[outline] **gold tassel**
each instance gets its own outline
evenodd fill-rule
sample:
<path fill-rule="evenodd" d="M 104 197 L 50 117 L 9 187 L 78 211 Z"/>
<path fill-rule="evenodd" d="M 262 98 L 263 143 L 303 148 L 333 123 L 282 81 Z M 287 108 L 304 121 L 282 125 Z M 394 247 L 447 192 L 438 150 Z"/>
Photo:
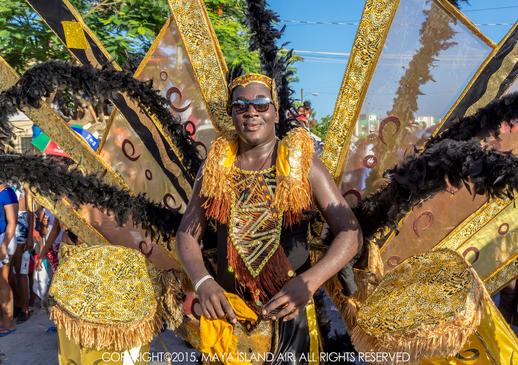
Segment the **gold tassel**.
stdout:
<path fill-rule="evenodd" d="M 68 338 L 84 347 L 94 348 L 99 351 L 103 349 L 107 350 L 124 351 L 137 347 L 150 342 L 160 331 L 163 324 L 162 319 L 163 311 L 161 303 L 157 303 L 157 305 L 152 312 L 142 319 L 138 321 L 125 324 L 114 325 L 110 324 L 93 323 L 82 319 L 69 312 L 63 307 L 57 303 L 50 310 L 51 317 L 57 325 L 65 329 Z"/>
<path fill-rule="evenodd" d="M 194 292 L 194 285 L 188 274 L 182 269 L 181 273 L 180 274 L 180 280 L 182 288 L 185 293 L 190 293 Z"/>
<path fill-rule="evenodd" d="M 157 280 L 161 285 L 163 289 L 163 294 L 160 299 L 159 303 L 162 307 L 162 311 L 165 318 L 169 323 L 170 327 L 174 330 L 180 326 L 183 321 L 183 316 L 182 293 L 179 283 L 176 278 L 172 273 L 166 271 L 160 270 L 157 276 Z"/>
<path fill-rule="evenodd" d="M 220 134 L 211 146 L 203 167 L 203 180 L 200 195 L 210 199 L 222 200 L 226 197 L 228 182 L 231 176 L 233 160 L 235 156 L 227 155 L 227 151 L 230 147 L 229 145 L 237 142 L 237 135 L 235 130 L 230 130 Z"/>
<path fill-rule="evenodd" d="M 273 203 L 278 210 L 288 215 L 285 219 L 285 226 L 299 222 L 303 211 L 311 208 L 312 200 L 311 185 L 308 178 L 312 163 L 312 159 L 314 152 L 314 146 L 310 134 L 305 130 L 301 128 L 295 128 L 282 140 L 279 146 L 276 164 L 277 175 L 276 178 L 276 191 Z"/>

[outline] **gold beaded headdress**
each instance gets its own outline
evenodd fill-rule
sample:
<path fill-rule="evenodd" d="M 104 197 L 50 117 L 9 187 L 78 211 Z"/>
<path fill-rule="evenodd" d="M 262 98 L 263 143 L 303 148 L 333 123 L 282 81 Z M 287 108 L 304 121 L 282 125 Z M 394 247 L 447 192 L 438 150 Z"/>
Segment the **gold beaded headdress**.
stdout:
<path fill-rule="evenodd" d="M 243 86 L 244 87 L 252 83 L 260 83 L 268 87 L 271 91 L 273 103 L 276 110 L 278 110 L 277 94 L 276 93 L 275 79 L 271 79 L 270 77 L 264 75 L 256 74 L 248 74 L 239 77 L 233 80 L 228 87 L 228 94 L 227 107 L 226 107 L 228 115 L 231 116 L 232 114 L 231 106 L 232 102 L 232 94 L 233 90 L 239 86 Z"/>

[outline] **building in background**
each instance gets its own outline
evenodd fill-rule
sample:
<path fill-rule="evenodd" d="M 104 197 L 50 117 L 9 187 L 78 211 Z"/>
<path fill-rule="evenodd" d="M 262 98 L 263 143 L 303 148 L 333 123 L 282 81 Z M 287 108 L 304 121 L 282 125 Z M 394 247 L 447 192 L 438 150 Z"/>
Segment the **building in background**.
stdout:
<path fill-rule="evenodd" d="M 10 118 L 10 122 L 13 126 L 13 130 L 14 134 L 9 142 L 6 142 L 14 148 L 15 152 L 21 153 L 34 148 L 31 143 L 33 136 L 33 132 L 32 128 L 34 124 L 25 114 L 20 112 L 14 116 Z"/>

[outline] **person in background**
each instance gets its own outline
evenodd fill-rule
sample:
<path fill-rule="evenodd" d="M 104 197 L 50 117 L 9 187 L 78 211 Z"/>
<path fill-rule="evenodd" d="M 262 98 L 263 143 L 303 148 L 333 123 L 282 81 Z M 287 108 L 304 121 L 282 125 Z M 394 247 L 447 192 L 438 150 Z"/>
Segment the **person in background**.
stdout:
<path fill-rule="evenodd" d="M 315 120 L 311 120 L 312 112 L 311 104 L 310 101 L 305 101 L 304 104 L 304 114 L 306 118 L 308 128 L 316 127 L 317 125 L 316 121 Z"/>
<path fill-rule="evenodd" d="M 20 312 L 16 321 L 17 325 L 25 322 L 30 318 L 29 307 L 29 279 L 27 273 L 21 274 L 22 258 L 25 251 L 32 251 L 34 244 L 33 240 L 34 220 L 33 202 L 32 197 L 22 186 L 16 192 L 19 204 L 18 219 L 18 223 L 16 227 L 16 236 L 17 244 L 15 253 L 13 257 L 14 269 L 14 277 L 10 281 L 14 296 L 15 302 L 15 309 L 20 307 Z"/>
<path fill-rule="evenodd" d="M 9 282 L 9 270 L 10 268 L 9 261 L 15 251 L 16 247 L 15 231 L 17 226 L 18 202 L 16 195 L 12 188 L 6 186 L 0 181 L 0 241 L 1 245 L 0 250 L 0 303 L 2 315 L 2 319 L 0 327 L 0 337 L 6 336 L 16 331 L 13 319 L 13 297 Z"/>
<path fill-rule="evenodd" d="M 46 241 L 39 254 L 35 266 L 36 270 L 40 270 L 43 261 L 46 257 L 50 262 L 53 274 L 56 271 L 59 265 L 59 260 L 58 255 L 60 246 L 62 241 L 63 233 L 59 220 L 55 218 L 53 214 L 45 208 L 42 215 L 48 218 L 47 225 L 44 229 L 42 225 L 41 235 L 46 237 Z"/>

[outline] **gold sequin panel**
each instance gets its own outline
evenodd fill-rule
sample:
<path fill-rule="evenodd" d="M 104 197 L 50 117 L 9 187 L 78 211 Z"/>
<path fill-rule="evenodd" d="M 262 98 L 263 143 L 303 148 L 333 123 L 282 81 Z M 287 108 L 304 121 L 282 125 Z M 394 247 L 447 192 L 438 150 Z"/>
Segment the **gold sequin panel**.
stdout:
<path fill-rule="evenodd" d="M 152 312 L 156 305 L 158 297 L 161 293 L 161 288 L 157 283 L 153 284 L 153 278 L 157 273 L 156 268 L 138 252 L 127 248 L 114 246 L 105 246 L 101 247 L 88 248 L 69 257 L 67 261 L 60 266 L 54 277 L 50 293 L 55 297 L 56 301 L 71 313 L 85 320 L 95 323 L 115 324 L 128 323 L 140 320 Z"/>

